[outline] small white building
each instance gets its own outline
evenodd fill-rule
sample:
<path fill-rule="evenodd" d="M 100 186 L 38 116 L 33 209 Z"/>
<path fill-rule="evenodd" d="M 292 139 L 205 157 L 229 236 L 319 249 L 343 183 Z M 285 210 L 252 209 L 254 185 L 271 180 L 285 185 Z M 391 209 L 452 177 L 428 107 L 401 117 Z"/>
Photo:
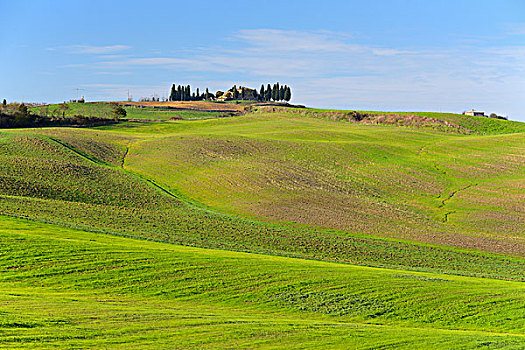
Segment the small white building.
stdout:
<path fill-rule="evenodd" d="M 474 116 L 485 116 L 484 112 L 482 111 L 475 111 L 473 108 L 472 110 L 464 112 L 465 115 Z"/>

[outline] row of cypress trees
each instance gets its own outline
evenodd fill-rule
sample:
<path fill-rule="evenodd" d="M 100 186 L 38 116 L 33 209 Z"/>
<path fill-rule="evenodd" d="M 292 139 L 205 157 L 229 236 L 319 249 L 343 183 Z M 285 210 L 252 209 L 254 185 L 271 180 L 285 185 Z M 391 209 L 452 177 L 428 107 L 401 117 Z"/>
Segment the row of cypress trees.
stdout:
<path fill-rule="evenodd" d="M 263 83 L 259 91 L 255 90 L 255 98 L 260 101 L 290 101 L 291 97 L 291 88 L 286 85 L 280 85 L 277 81 L 273 86 L 269 84 L 265 87 Z M 192 93 L 190 85 L 185 86 L 172 84 L 169 97 L 169 101 L 192 101 L 207 100 L 214 95 L 209 92 L 208 88 L 206 88 L 205 92 L 201 94 L 198 87 L 194 93 Z M 236 87 L 233 87 L 235 94 L 237 91 Z"/>
<path fill-rule="evenodd" d="M 266 101 L 290 101 L 291 97 L 291 88 L 286 85 L 281 85 L 277 82 L 272 86 L 268 84 L 265 90 L 264 83 L 261 87 L 259 93 L 259 100 Z"/>
<path fill-rule="evenodd" d="M 195 92 L 191 92 L 191 85 L 183 86 L 180 85 L 176 86 L 173 83 L 170 93 L 169 97 L 169 101 L 190 101 L 207 100 L 212 96 L 209 92 L 208 88 L 206 88 L 205 92 L 201 94 L 198 87 Z"/>

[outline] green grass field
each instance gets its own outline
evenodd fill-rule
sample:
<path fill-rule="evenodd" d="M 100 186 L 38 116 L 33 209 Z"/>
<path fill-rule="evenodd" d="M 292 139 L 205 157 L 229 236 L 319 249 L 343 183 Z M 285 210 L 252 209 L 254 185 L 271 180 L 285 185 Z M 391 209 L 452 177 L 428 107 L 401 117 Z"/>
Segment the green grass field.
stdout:
<path fill-rule="evenodd" d="M 108 118 L 113 118 L 113 108 L 111 104 L 107 103 L 66 103 L 67 109 L 61 109 L 61 104 L 54 104 L 46 106 L 37 106 L 29 108 L 32 113 L 44 115 L 56 115 L 68 117 L 76 115 L 92 116 L 96 116 Z M 195 110 L 166 110 L 150 107 L 138 107 L 124 106 L 127 114 L 125 119 L 163 120 L 169 120 L 170 118 L 185 119 L 203 119 L 218 117 L 221 113 Z"/>
<path fill-rule="evenodd" d="M 468 134 L 429 125 L 379 125 L 334 121 L 319 111 L 319 115 L 280 111 L 273 113 L 255 113 L 239 117 L 154 123 L 124 123 L 94 128 L 49 128 L 0 131 L 0 233 L 3 243 L 1 253 L 0 347 L 13 348 L 141 348 L 456 348 L 523 348 L 525 344 L 525 256 L 524 235 L 525 135 L 522 123 L 435 114 L 431 118 L 448 121 L 469 129 Z"/>
<path fill-rule="evenodd" d="M 140 135 L 140 139 L 130 142 L 125 164 L 127 168 L 157 180 L 183 195 L 222 212 L 294 227 L 333 230 L 405 239 L 520 255 L 524 253 L 522 244 L 515 244 L 517 240 L 523 242 L 523 231 L 518 224 L 525 213 L 522 206 L 524 166 L 524 133 L 486 136 L 446 134 L 422 129 L 348 124 L 275 114 L 262 114 L 224 121 L 214 120 L 190 124 L 167 124 L 149 134 L 144 134 L 148 129 L 117 127 L 119 134 Z M 505 200 L 488 200 L 490 196 Z"/>
<path fill-rule="evenodd" d="M 141 241 L 68 229 L 24 220 L 2 217 L 0 221 L 0 233 L 3 244 L 1 259 L 1 279 L 0 348 L 127 348 L 131 345 L 140 348 L 254 348 L 305 348 L 458 348 L 522 348 L 524 344 L 525 310 L 525 288 L 522 283 L 400 271 L 259 255 L 192 248 Z"/>

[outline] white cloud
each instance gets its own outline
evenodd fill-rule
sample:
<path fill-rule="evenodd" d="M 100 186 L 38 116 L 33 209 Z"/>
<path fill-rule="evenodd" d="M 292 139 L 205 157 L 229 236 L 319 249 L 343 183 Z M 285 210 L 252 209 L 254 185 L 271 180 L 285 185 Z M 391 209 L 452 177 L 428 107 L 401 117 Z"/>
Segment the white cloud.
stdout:
<path fill-rule="evenodd" d="M 506 34 L 508 35 L 525 36 L 525 22 L 520 22 L 522 23 L 508 23 L 505 25 L 506 29 Z"/>
<path fill-rule="evenodd" d="M 131 75 L 132 73 L 133 72 L 125 71 L 97 71 L 93 74 L 102 75 Z"/>
<path fill-rule="evenodd" d="M 110 54 L 127 50 L 131 48 L 130 46 L 124 45 L 97 46 L 87 45 L 72 45 L 67 47 L 68 52 L 76 54 Z"/>
<path fill-rule="evenodd" d="M 235 36 L 235 38 L 242 40 L 258 51 L 269 50 L 274 53 L 283 51 L 288 52 L 358 52 L 364 49 L 360 45 L 352 44 L 343 41 L 347 36 L 341 35 L 331 32 L 318 32 L 290 31 L 270 29 L 258 29 L 256 30 L 241 30 Z"/>
<path fill-rule="evenodd" d="M 162 66 L 167 65 L 171 65 L 186 64 L 191 62 L 191 60 L 182 59 L 165 57 L 155 57 L 151 58 L 138 58 L 128 59 L 120 62 L 124 65 L 139 65 L 137 66 L 143 65 L 147 66 L 149 65 L 154 66 L 158 65 Z"/>

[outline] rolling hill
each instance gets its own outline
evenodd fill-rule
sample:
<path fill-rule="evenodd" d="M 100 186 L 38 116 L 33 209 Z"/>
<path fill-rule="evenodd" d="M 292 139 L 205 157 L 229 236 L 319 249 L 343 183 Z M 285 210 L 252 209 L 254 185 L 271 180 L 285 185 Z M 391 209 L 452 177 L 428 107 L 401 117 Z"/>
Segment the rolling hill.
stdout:
<path fill-rule="evenodd" d="M 450 114 L 360 112 L 368 116 L 356 121 L 351 112 L 252 106 L 246 115 L 215 119 L 208 108 L 195 120 L 125 123 L 89 128 L 51 128 L 0 130 L 0 234 L 4 243 L 1 258 L 3 298 L 0 310 L 0 347 L 95 347 L 126 348 L 132 343 L 144 348 L 187 347 L 250 348 L 258 347 L 409 348 L 522 348 L 525 343 L 524 287 L 525 267 L 524 221 L 525 127 L 523 123 Z"/>

